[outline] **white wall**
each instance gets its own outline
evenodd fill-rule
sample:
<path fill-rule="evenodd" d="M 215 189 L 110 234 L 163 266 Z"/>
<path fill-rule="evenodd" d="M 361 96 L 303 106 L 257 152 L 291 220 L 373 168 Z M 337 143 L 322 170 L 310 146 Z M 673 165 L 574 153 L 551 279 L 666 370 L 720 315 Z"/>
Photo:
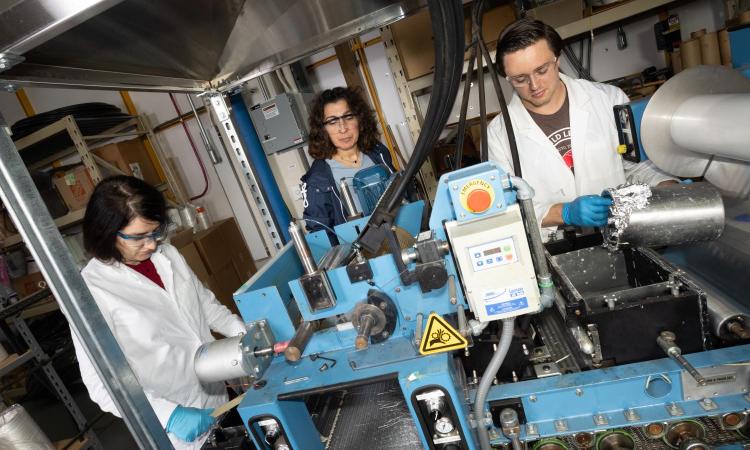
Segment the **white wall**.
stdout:
<path fill-rule="evenodd" d="M 659 69 L 665 67 L 664 51 L 657 51 L 653 27 L 658 21 L 658 13 L 652 13 L 641 19 L 622 25 L 627 38 L 628 46 L 622 50 L 617 50 L 617 35 L 615 29 L 600 33 L 595 32 L 592 50 L 592 58 L 591 74 L 596 81 L 605 81 L 632 74 L 639 73 L 649 66 L 653 66 Z M 724 20 L 724 8 L 722 0 L 696 0 L 668 10 L 672 14 L 678 14 L 680 21 L 682 39 L 688 39 L 691 32 L 704 28 L 708 31 L 715 31 L 723 27 Z M 576 75 L 576 73 L 563 57 L 562 69 L 568 74 Z M 571 46 L 577 53 L 579 48 L 577 43 Z"/>
<path fill-rule="evenodd" d="M 205 166 L 208 179 L 208 190 L 204 196 L 191 202 L 204 207 L 213 221 L 235 216 L 241 228 L 252 228 L 251 232 L 243 233 L 254 259 L 258 259 L 267 256 L 265 248 L 257 235 L 257 229 L 249 215 L 235 214 L 219 178 L 221 173 L 226 178 L 226 168 L 229 164 L 225 157 L 217 167 L 212 164 L 199 133 L 197 122 L 193 119 L 185 121 L 197 149 L 198 156 Z M 197 196 L 204 190 L 205 184 L 198 160 L 181 125 L 177 125 L 157 134 L 158 142 L 168 158 L 174 161 L 174 165 L 189 197 Z M 89 102 L 103 102 L 113 104 L 125 112 L 126 110 L 118 91 L 81 90 L 50 88 L 29 88 L 25 90 L 35 111 L 39 113 L 74 104 Z M 146 117 L 152 127 L 178 116 L 167 93 L 131 92 L 131 97 L 138 112 Z M 14 93 L 0 92 L 0 111 L 8 123 L 12 124 L 26 117 Z M 206 113 L 201 116 L 215 149 L 223 155 L 223 150 L 211 124 L 210 119 Z M 191 110 L 185 94 L 174 94 L 182 114 Z M 194 97 L 196 107 L 202 106 L 202 101 Z"/>

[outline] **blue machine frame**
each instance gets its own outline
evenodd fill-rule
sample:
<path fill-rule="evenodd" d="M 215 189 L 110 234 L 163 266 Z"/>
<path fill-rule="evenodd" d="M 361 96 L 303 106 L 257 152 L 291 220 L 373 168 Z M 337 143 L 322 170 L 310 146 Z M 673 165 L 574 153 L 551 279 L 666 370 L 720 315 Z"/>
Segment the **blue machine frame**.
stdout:
<path fill-rule="evenodd" d="M 235 301 L 245 322 L 267 319 L 278 342 L 291 339 L 300 320 L 310 321 L 348 313 L 375 288 L 387 294 L 397 306 L 397 325 L 390 339 L 356 351 L 354 344 L 356 332 L 350 324 L 337 325 L 315 333 L 297 363 L 289 363 L 282 357 L 275 357 L 263 378 L 266 383 L 248 391 L 238 410 L 258 449 L 269 449 L 258 426 L 260 420 L 271 417 L 279 423 L 293 449 L 323 449 L 319 435 L 302 399 L 306 394 L 388 379 L 397 379 L 416 425 L 419 415 L 411 398 L 422 390 L 439 386 L 449 399 L 456 416 L 463 444 L 469 449 L 478 448 L 471 411 L 471 404 L 467 402 L 461 375 L 450 352 L 421 356 L 415 342 L 417 315 L 425 317 L 432 312 L 445 316 L 467 307 L 461 287 L 455 290 L 456 300 L 451 304 L 448 286 L 423 294 L 417 285 L 402 285 L 391 254 L 369 259 L 373 274 L 372 280 L 351 283 L 343 267 L 328 270 L 327 274 L 336 297 L 335 307 L 312 312 L 298 280 L 305 272 L 291 242 L 234 294 Z M 583 432 L 595 432 L 746 410 L 750 409 L 750 369 L 744 370 L 750 355 L 750 344 L 690 355 L 686 358 L 698 369 L 715 368 L 745 384 L 738 390 L 702 390 L 689 386 L 677 364 L 668 358 L 659 360 L 493 386 L 488 394 L 488 403 L 512 398 L 523 405 L 526 426 L 520 430 L 523 441 Z M 491 162 L 442 176 L 429 224 L 438 239 L 446 239 L 444 222 L 500 213 L 517 200 L 507 177 Z M 491 208 L 485 212 L 468 216 L 452 188 L 454 184 L 469 182 L 474 179 L 482 179 L 490 183 L 497 194 Z M 418 202 L 401 207 L 396 223 L 413 235 L 418 234 L 423 205 Z M 331 247 L 323 231 L 306 235 L 313 256 L 317 262 Z M 367 221 L 361 219 L 337 226 L 335 230 L 341 242 L 352 242 Z M 459 279 L 452 256 L 448 254 L 444 259 L 448 275 Z M 494 445 L 509 441 L 494 427 L 490 435 Z M 423 432 L 419 432 L 424 448 L 434 448 Z M 740 444 L 720 448 L 741 449 Z M 323 365 L 329 359 L 338 363 Z M 318 354 L 326 359 L 308 357 Z"/>

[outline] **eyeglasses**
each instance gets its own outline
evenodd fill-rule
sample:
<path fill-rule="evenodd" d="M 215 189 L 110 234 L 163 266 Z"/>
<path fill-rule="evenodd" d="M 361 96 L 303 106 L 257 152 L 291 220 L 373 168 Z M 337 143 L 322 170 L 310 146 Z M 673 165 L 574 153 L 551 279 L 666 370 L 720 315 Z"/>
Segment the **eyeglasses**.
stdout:
<path fill-rule="evenodd" d="M 542 65 L 535 69 L 531 75 L 524 74 L 510 77 L 506 76 L 506 80 L 510 82 L 513 86 L 518 87 L 523 87 L 531 84 L 532 77 L 536 78 L 541 78 L 548 74 L 550 68 L 556 63 L 558 58 L 556 56 L 553 60 L 546 63 Z"/>
<path fill-rule="evenodd" d="M 161 228 L 151 233 L 145 234 L 126 234 L 119 231 L 115 234 L 119 237 L 124 240 L 126 244 L 133 247 L 137 247 L 145 245 L 148 241 L 152 241 L 159 244 L 165 240 L 165 231 Z"/>
<path fill-rule="evenodd" d="M 347 124 L 358 118 L 354 113 L 347 113 L 341 116 L 333 116 L 329 118 L 323 122 L 324 125 L 330 127 L 336 127 L 342 124 Z"/>

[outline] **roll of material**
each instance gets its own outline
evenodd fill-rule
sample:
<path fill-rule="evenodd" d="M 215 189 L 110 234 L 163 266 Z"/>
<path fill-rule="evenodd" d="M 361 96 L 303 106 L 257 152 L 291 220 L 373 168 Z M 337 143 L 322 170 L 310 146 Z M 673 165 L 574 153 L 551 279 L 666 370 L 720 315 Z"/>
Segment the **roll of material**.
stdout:
<path fill-rule="evenodd" d="M 706 34 L 706 29 L 704 28 L 705 29 L 701 29 L 691 32 L 691 38 L 694 39 L 699 39 Z"/>
<path fill-rule="evenodd" d="M 716 32 L 709 32 L 711 33 L 706 33 L 700 37 L 701 55 L 702 64 L 707 65 L 721 65 L 721 55 L 719 47 L 718 36 Z"/>
<path fill-rule="evenodd" d="M 4 360 L 9 356 L 5 348 L 0 344 L 0 362 Z"/>
<path fill-rule="evenodd" d="M 718 31 L 718 37 L 720 52 L 721 61 L 723 65 L 727 66 L 731 66 L 731 50 L 728 31 L 726 28 Z"/>
<path fill-rule="evenodd" d="M 671 60 L 673 72 L 675 75 L 683 70 L 681 55 L 681 53 L 679 49 L 675 49 L 672 53 Z"/>
<path fill-rule="evenodd" d="M 692 152 L 720 156 L 742 161 L 750 161 L 750 152 L 747 145 L 750 140 L 750 132 L 747 128 L 747 114 L 750 109 L 750 93 L 736 93 L 732 94 L 697 95 L 686 100 L 677 109 L 673 115 L 670 130 L 672 138 L 676 144 Z"/>
<path fill-rule="evenodd" d="M 739 19 L 741 24 L 743 24 L 750 23 L 750 10 L 747 10 L 740 14 Z"/>
<path fill-rule="evenodd" d="M 615 224 L 612 220 L 603 230 L 605 241 L 611 249 L 625 243 L 634 246 L 653 247 L 675 245 L 693 242 L 713 240 L 721 236 L 725 223 L 725 218 L 723 201 L 718 190 L 709 183 L 695 183 L 686 185 L 678 184 L 651 188 L 651 194 L 646 201 L 627 209 L 624 226 Z M 612 209 L 618 207 L 618 189 L 607 190 L 614 201 Z"/>
<path fill-rule="evenodd" d="M 741 323 L 750 324 L 750 308 L 747 307 L 733 300 L 726 294 L 717 289 L 701 275 L 696 271 L 683 264 L 676 263 L 676 265 L 698 284 L 699 288 L 706 294 L 706 301 L 713 332 L 715 336 L 725 339 L 734 337 L 728 328 L 728 324 L 733 321 L 737 321 Z"/>
<path fill-rule="evenodd" d="M 55 448 L 47 437 L 24 408 L 20 405 L 16 404 L 0 412 L 0 449 L 9 450 L 54 450 Z"/>
<path fill-rule="evenodd" d="M 701 65 L 701 47 L 699 39 L 691 39 L 682 42 L 680 48 L 683 70 L 700 65 Z"/>

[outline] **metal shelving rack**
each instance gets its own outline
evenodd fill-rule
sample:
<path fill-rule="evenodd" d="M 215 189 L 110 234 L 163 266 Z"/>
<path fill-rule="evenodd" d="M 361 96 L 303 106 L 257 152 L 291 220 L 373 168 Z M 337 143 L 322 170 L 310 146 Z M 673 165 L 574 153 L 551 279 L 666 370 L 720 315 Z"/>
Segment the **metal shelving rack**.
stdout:
<path fill-rule="evenodd" d="M 20 355 L 13 353 L 0 363 L 0 376 L 5 375 L 19 368 L 25 364 L 34 361 L 41 369 L 58 397 L 73 419 L 80 433 L 81 439 L 79 449 L 103 449 L 102 445 L 85 417 L 62 381 L 59 375 L 52 365 L 52 358 L 45 353 L 31 331 L 22 313 L 27 308 L 39 302 L 52 296 L 51 291 L 45 288 L 5 308 L 0 311 L 0 320 L 8 321 L 14 325 L 24 342 L 29 349 Z M 2 328 L 6 327 L 4 322 Z"/>
<path fill-rule="evenodd" d="M 37 131 L 14 142 L 19 153 L 38 143 L 64 132 L 68 134 L 72 145 L 27 166 L 31 170 L 51 165 L 55 161 L 68 157 L 77 153 L 90 175 L 92 180 L 95 184 L 103 179 L 102 167 L 111 173 L 122 173 L 119 169 L 90 151 L 119 137 L 148 137 L 152 144 L 159 160 L 164 161 L 163 152 L 154 136 L 153 131 L 143 116 L 136 116 L 121 123 L 99 134 L 93 135 L 83 135 L 80 130 L 73 116 L 68 115 L 53 123 Z M 184 203 L 184 195 L 178 187 L 175 175 L 166 163 L 162 166 L 166 179 L 166 185 L 156 186 L 161 190 L 169 188 L 175 197 L 178 203 Z M 80 208 L 54 220 L 59 229 L 78 224 L 83 218 L 85 211 Z M 22 240 L 19 234 L 6 237 L 2 248 L 7 248 L 19 244 Z"/>

